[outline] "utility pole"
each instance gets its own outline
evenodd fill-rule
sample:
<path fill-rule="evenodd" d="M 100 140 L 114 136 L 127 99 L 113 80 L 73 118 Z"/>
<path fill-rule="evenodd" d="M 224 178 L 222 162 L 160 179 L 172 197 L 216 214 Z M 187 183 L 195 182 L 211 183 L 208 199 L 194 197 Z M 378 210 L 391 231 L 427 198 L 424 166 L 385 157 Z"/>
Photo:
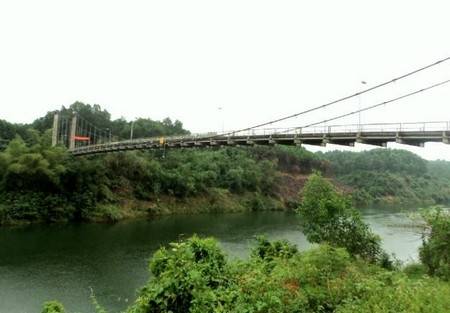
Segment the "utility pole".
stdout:
<path fill-rule="evenodd" d="M 222 107 L 218 107 L 218 111 L 219 110 L 221 114 L 220 115 L 222 127 L 222 136 L 224 133 L 224 119 L 223 115 L 222 111 L 223 113 L 223 109 Z"/>
<path fill-rule="evenodd" d="M 134 119 L 131 123 L 131 127 L 130 138 L 131 141 L 133 138 L 133 133 L 134 123 Z"/>

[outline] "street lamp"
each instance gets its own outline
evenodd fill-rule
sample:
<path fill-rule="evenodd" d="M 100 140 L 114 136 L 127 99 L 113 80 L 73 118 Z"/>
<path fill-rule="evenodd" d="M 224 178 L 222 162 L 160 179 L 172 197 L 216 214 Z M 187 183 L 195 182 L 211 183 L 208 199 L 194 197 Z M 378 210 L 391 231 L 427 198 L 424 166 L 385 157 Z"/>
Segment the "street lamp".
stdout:
<path fill-rule="evenodd" d="M 222 114 L 220 114 L 222 127 L 222 136 L 224 133 L 224 119 Z M 218 107 L 218 109 L 221 113 L 222 111 L 222 107 Z"/>
<path fill-rule="evenodd" d="M 105 136 L 104 141 L 105 143 L 108 142 L 108 138 L 110 143 L 110 130 L 111 129 L 107 128 L 105 130 Z"/>
<path fill-rule="evenodd" d="M 358 131 L 361 131 L 361 94 L 359 94 L 358 99 Z M 362 80 L 361 83 L 362 84 L 364 85 L 367 84 L 366 81 Z"/>
<path fill-rule="evenodd" d="M 134 123 L 134 119 L 131 123 L 130 139 L 131 141 L 133 138 L 133 133 Z"/>

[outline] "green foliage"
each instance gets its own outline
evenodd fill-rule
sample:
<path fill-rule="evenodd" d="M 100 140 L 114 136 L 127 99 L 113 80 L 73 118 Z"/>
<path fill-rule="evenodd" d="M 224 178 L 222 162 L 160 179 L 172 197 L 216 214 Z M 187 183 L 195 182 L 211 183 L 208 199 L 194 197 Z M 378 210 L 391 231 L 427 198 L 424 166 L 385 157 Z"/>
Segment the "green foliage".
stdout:
<path fill-rule="evenodd" d="M 325 153 L 325 158 L 331 162 L 331 172 L 339 181 L 355 189 L 353 196 L 358 203 L 367 204 L 379 203 L 386 204 L 421 204 L 425 205 L 449 203 L 450 175 L 445 174 L 450 172 L 450 162 L 438 161 L 426 161 L 414 154 L 404 150 L 380 148 L 362 152 L 348 152 L 336 151 Z"/>
<path fill-rule="evenodd" d="M 231 265 L 235 280 L 228 293 L 233 295 L 233 301 L 226 306 L 225 312 L 243 312 L 247 313 L 254 312 L 306 312 L 307 297 L 302 291 L 300 284 L 295 274 L 296 270 L 293 260 L 299 261 L 297 257 L 292 259 L 276 259 L 272 260 L 269 267 L 265 261 L 251 262 L 249 263 L 237 262 Z"/>
<path fill-rule="evenodd" d="M 301 202 L 296 212 L 303 227 L 305 235 L 310 242 L 317 243 L 327 243 L 333 246 L 346 248 L 352 256 L 358 255 L 366 259 L 374 261 L 378 259 L 381 253 L 381 244 L 379 236 L 371 232 L 368 225 L 362 221 L 360 213 L 353 207 L 349 198 L 339 193 L 335 187 L 318 173 L 314 173 L 309 178 L 303 189 Z"/>
<path fill-rule="evenodd" d="M 450 290 L 449 285 L 438 281 L 426 278 L 416 279 L 410 279 L 401 274 L 391 273 L 377 273 L 376 275 L 367 277 L 357 283 L 357 290 L 364 291 L 360 297 L 349 297 L 339 306 L 335 312 L 344 313 L 362 312 L 366 313 L 379 312 L 430 312 L 437 313 L 450 311 L 450 303 L 448 297 Z"/>
<path fill-rule="evenodd" d="M 426 266 L 428 274 L 436 276 L 444 280 L 449 281 L 450 279 L 450 214 L 448 209 L 446 210 L 441 207 L 436 207 L 422 211 L 422 216 L 425 220 L 428 226 L 423 235 L 423 243 L 419 250 L 419 256 L 422 263 Z"/>
<path fill-rule="evenodd" d="M 254 237 L 256 241 L 256 245 L 253 249 L 251 253 L 252 257 L 260 259 L 266 261 L 270 261 L 277 258 L 289 258 L 293 256 L 298 253 L 297 247 L 289 242 L 285 239 L 282 239 L 274 241 L 270 241 L 265 235 L 259 235 Z"/>
<path fill-rule="evenodd" d="M 43 304 L 43 308 L 41 312 L 42 313 L 62 313 L 66 312 L 62 304 L 56 301 L 48 301 Z"/>
<path fill-rule="evenodd" d="M 134 304 L 127 309 L 127 313 L 168 312 L 218 312 L 257 312 L 262 313 L 279 312 L 284 313 L 299 312 L 312 313 L 339 312 L 343 313 L 356 312 L 448 312 L 450 308 L 448 297 L 450 290 L 449 284 L 427 276 L 411 276 L 398 271 L 387 271 L 377 265 L 367 263 L 350 255 L 346 249 L 324 245 L 299 253 L 293 245 L 284 240 L 271 241 L 263 236 L 258 236 L 250 260 L 228 260 L 214 238 L 202 239 L 195 235 L 185 240 L 170 244 L 168 249 L 162 247 L 154 253 L 150 263 L 151 277 L 146 285 L 140 291 Z M 92 296 L 96 312 L 105 312 L 96 299 Z M 55 309 L 43 312 L 62 312 Z M 56 303 L 55 308 L 63 307 Z"/>
<path fill-rule="evenodd" d="M 98 214 L 100 218 L 109 222 L 116 222 L 124 218 L 124 213 L 120 206 L 112 204 L 99 204 L 101 205 L 97 205 L 97 211 L 92 215 L 94 215 Z"/>
<path fill-rule="evenodd" d="M 191 133 L 183 128 L 183 124 L 177 119 L 174 123 L 170 118 L 166 117 L 163 121 L 155 121 L 149 118 L 139 118 L 133 121 L 127 121 L 123 118 L 116 120 L 112 121 L 111 124 L 112 133 L 122 139 L 128 139 L 132 136 L 133 139 L 146 138 L 158 137 L 163 136 L 186 135 Z"/>
<path fill-rule="evenodd" d="M 58 147 L 51 147 L 46 143 L 45 136 L 40 136 L 34 132 L 33 139 L 33 145 L 30 146 L 25 143 L 22 138 L 18 137 L 12 140 L 6 149 L 2 154 L 0 165 L 3 170 L 1 178 L 1 186 L 3 190 L 8 192 L 15 191 L 31 190 L 38 191 L 49 191 L 54 192 L 59 190 L 60 184 L 60 178 L 66 171 L 68 157 L 66 152 Z"/>
<path fill-rule="evenodd" d="M 27 126 L 22 124 L 14 124 L 10 123 L 5 120 L 0 120 L 0 151 L 5 149 L 9 142 L 18 136 L 19 136 L 25 139 Z"/>
<path fill-rule="evenodd" d="M 211 238 L 201 239 L 194 235 L 186 241 L 171 244 L 170 251 L 162 247 L 154 254 L 150 264 L 150 270 L 153 276 L 148 283 L 140 292 L 139 297 L 136 302 L 128 311 L 133 313 L 178 312 L 212 312 L 221 306 L 220 290 L 227 285 L 227 276 L 225 272 L 226 258 L 215 239 Z"/>
<path fill-rule="evenodd" d="M 279 170 L 284 172 L 295 173 L 310 174 L 313 170 L 317 170 L 325 172 L 329 172 L 329 162 L 319 154 L 311 152 L 302 147 L 283 146 L 279 145 L 280 146 L 268 147 L 261 146 L 259 147 L 255 147 L 251 152 L 254 157 L 259 160 L 275 160 Z"/>
<path fill-rule="evenodd" d="M 326 159 L 330 161 L 332 165 L 332 171 L 336 176 L 340 176 L 361 171 L 376 171 L 383 172 L 402 173 L 412 175 L 419 175 L 427 173 L 427 163 L 425 160 L 413 153 L 405 150 L 385 148 L 379 148 L 361 152 L 339 151 L 335 151 L 324 153 Z"/>
<path fill-rule="evenodd" d="M 265 200 L 276 195 L 279 174 L 275 161 L 251 159 L 251 149 L 189 150 L 172 150 L 163 157 L 161 151 L 120 153 L 82 158 L 69 157 L 64 147 L 50 147 L 49 132 L 41 135 L 34 131 L 29 131 L 29 144 L 19 137 L 11 141 L 5 151 L 0 153 L 0 198 L 4 199 L 2 210 L 2 222 L 10 219 L 40 221 L 85 220 L 102 216 L 105 220 L 114 221 L 130 215 L 118 211 L 121 201 L 136 200 L 159 202 L 161 197 L 167 196 L 182 199 L 201 196 L 216 188 L 240 195 L 250 194 L 243 198 L 242 205 L 250 210 L 260 210 L 274 207 L 272 202 Z M 215 211 L 222 211 L 216 204 Z"/>
<path fill-rule="evenodd" d="M 2 204 L 0 211 L 0 216 L 3 215 L 3 219 L 34 221 L 57 222 L 72 220 L 73 207 L 67 204 L 63 198 L 58 196 L 42 192 L 27 191 L 25 192 L 10 192 L 6 194 L 0 194 L 0 200 Z M 0 217 L 0 225 L 1 223 L 1 216 Z"/>
<path fill-rule="evenodd" d="M 428 164 L 429 174 L 434 177 L 439 176 L 448 179 L 450 179 L 450 165 L 449 167 L 450 161 L 436 160 L 434 161 L 429 161 Z"/>
<path fill-rule="evenodd" d="M 403 269 L 403 273 L 409 277 L 410 278 L 416 278 L 416 279 L 424 277 L 426 273 L 426 268 L 423 264 L 419 263 L 414 263 L 406 265 Z"/>

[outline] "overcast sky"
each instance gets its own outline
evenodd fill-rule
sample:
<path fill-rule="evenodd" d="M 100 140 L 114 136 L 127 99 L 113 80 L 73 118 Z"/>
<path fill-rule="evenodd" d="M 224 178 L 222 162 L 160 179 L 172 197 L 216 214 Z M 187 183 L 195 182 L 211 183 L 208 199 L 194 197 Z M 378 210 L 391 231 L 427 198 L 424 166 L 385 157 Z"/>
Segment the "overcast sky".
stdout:
<path fill-rule="evenodd" d="M 103 0 L 51 1 L 18 0 L 0 2 L 0 119 L 18 123 L 29 123 L 49 112 L 79 101 L 92 105 L 97 104 L 111 113 L 113 119 L 123 117 L 130 121 L 139 117 L 161 120 L 166 117 L 181 121 L 185 128 L 193 132 L 242 129 L 301 112 L 379 84 L 450 56 L 450 20 L 448 16 L 450 5 L 444 1 L 331 1 L 211 1 L 125 1 Z M 439 121 L 449 121 L 450 83 L 418 95 L 328 123 L 333 124 Z M 269 127 L 303 126 L 357 110 L 450 79 L 450 61 L 375 91 Z M 418 151 L 426 158 L 450 158 L 449 146 L 428 144 Z"/>

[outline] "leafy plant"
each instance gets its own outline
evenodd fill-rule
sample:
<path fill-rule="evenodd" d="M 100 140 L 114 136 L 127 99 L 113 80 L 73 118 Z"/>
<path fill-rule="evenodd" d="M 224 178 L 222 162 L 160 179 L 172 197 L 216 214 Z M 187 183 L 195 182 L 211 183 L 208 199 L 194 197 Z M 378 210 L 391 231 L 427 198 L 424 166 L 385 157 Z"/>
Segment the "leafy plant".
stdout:
<path fill-rule="evenodd" d="M 220 290 L 226 286 L 228 280 L 225 271 L 226 257 L 215 239 L 211 238 L 201 239 L 194 235 L 186 241 L 171 244 L 170 250 L 161 247 L 154 255 L 150 263 L 150 270 L 153 276 L 141 291 L 135 305 L 129 308 L 128 312 L 133 313 L 180 312 L 211 312 L 222 305 Z"/>
<path fill-rule="evenodd" d="M 48 301 L 43 304 L 43 308 L 41 312 L 42 313 L 64 313 L 66 312 L 62 304 L 56 301 Z"/>

